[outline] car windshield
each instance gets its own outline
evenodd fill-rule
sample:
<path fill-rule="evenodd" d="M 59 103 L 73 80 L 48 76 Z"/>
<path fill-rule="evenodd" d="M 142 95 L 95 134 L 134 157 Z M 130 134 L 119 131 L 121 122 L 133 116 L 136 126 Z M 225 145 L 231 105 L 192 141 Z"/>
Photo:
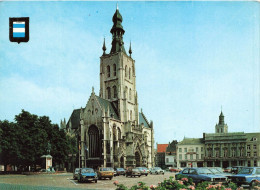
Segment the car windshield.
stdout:
<path fill-rule="evenodd" d="M 132 171 L 138 172 L 140 170 L 136 169 L 132 169 Z"/>
<path fill-rule="evenodd" d="M 156 167 L 153 169 L 157 170 L 161 170 L 161 168 L 160 167 Z"/>
<path fill-rule="evenodd" d="M 85 168 L 81 170 L 81 173 L 93 173 L 95 171 L 91 168 Z"/>
<path fill-rule="evenodd" d="M 100 171 L 113 171 L 113 168 L 101 168 Z"/>
<path fill-rule="evenodd" d="M 200 168 L 197 170 L 198 174 L 212 174 L 212 173 L 209 169 L 205 168 Z"/>
<path fill-rule="evenodd" d="M 253 170 L 252 168 L 242 168 L 240 172 L 238 173 L 241 174 L 251 174 Z"/>
<path fill-rule="evenodd" d="M 80 168 L 76 168 L 75 171 L 75 172 L 79 172 Z"/>
<path fill-rule="evenodd" d="M 209 168 L 210 171 L 215 174 L 217 173 L 217 174 L 222 172 L 219 171 L 215 168 Z"/>
<path fill-rule="evenodd" d="M 220 172 L 218 173 L 223 173 L 223 169 L 221 168 L 214 168 L 218 171 Z"/>
<path fill-rule="evenodd" d="M 124 171 L 124 169 L 122 168 L 117 168 L 117 171 Z"/>

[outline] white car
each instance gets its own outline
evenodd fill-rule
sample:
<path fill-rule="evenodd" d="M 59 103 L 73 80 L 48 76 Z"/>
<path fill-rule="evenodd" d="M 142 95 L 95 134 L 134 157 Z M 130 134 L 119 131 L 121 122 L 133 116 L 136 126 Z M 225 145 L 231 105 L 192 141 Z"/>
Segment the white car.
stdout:
<path fill-rule="evenodd" d="M 153 167 L 155 168 L 151 168 L 150 171 L 151 174 L 163 174 L 164 176 L 165 171 L 164 173 L 164 169 L 163 171 L 160 167 Z"/>

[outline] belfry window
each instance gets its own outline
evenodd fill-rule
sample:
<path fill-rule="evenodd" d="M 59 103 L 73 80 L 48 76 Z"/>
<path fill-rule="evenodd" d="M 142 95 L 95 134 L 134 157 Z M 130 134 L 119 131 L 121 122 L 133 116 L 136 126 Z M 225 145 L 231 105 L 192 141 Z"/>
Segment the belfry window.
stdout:
<path fill-rule="evenodd" d="M 111 92 L 110 87 L 107 87 L 107 98 L 110 99 L 111 99 Z"/>
<path fill-rule="evenodd" d="M 116 64 L 113 64 L 113 75 L 116 76 Z"/>
<path fill-rule="evenodd" d="M 127 77 L 127 66 L 125 66 L 125 77 Z"/>
<path fill-rule="evenodd" d="M 110 66 L 107 66 L 107 77 L 110 77 Z"/>
<path fill-rule="evenodd" d="M 129 68 L 129 79 L 131 79 L 131 68 Z"/>
<path fill-rule="evenodd" d="M 117 90 L 116 86 L 113 86 L 114 99 L 115 98 L 117 98 Z"/>

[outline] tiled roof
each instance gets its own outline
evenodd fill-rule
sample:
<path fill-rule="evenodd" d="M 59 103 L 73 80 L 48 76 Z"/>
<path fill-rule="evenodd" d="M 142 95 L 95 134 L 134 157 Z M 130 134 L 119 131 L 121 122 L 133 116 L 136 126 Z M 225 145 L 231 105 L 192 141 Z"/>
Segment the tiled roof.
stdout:
<path fill-rule="evenodd" d="M 166 152 L 166 148 L 168 147 L 168 144 L 157 144 L 157 153 L 161 153 Z"/>
<path fill-rule="evenodd" d="M 177 144 L 182 145 L 188 145 L 199 144 L 203 144 L 203 138 L 185 138 L 180 142 Z"/>
<path fill-rule="evenodd" d="M 118 113 L 116 108 L 113 104 L 113 103 L 109 101 L 98 96 L 96 96 L 96 97 L 100 104 L 102 108 L 103 109 L 107 110 L 105 109 L 109 108 L 109 110 L 111 117 L 116 119 L 119 120 L 119 118 Z"/>
<path fill-rule="evenodd" d="M 145 116 L 142 112 L 139 112 L 139 124 L 142 124 L 143 123 L 145 127 L 150 128 L 149 122 L 147 120 Z"/>

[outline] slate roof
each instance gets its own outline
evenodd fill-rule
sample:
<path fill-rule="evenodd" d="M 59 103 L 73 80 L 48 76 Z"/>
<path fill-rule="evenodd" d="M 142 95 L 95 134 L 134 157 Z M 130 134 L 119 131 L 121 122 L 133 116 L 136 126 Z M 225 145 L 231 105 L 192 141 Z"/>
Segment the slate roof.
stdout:
<path fill-rule="evenodd" d="M 150 128 L 149 122 L 147 120 L 145 116 L 142 112 L 139 112 L 139 124 L 142 124 L 143 122 L 144 126 L 145 127 Z"/>
<path fill-rule="evenodd" d="M 119 118 L 117 110 L 114 104 L 111 102 L 96 95 L 96 97 L 100 104 L 102 108 L 103 109 L 107 110 L 108 107 L 109 109 L 109 111 L 112 118 L 119 120 Z"/>
<path fill-rule="evenodd" d="M 203 138 L 185 138 L 180 142 L 177 144 L 182 145 L 190 145 L 199 144 L 203 144 Z"/>
<path fill-rule="evenodd" d="M 166 147 L 166 152 L 175 152 L 176 150 L 176 146 L 178 142 L 173 140 L 171 143 L 170 142 L 167 148 Z"/>
<path fill-rule="evenodd" d="M 80 124 L 80 109 L 74 109 L 72 113 L 70 119 L 67 124 L 66 127 L 68 128 L 69 126 L 68 125 L 71 120 L 72 127 L 71 125 L 72 130 L 73 129 L 78 129 L 78 128 Z"/>
<path fill-rule="evenodd" d="M 157 153 L 162 153 L 166 152 L 166 148 L 168 147 L 168 144 L 157 144 Z"/>

